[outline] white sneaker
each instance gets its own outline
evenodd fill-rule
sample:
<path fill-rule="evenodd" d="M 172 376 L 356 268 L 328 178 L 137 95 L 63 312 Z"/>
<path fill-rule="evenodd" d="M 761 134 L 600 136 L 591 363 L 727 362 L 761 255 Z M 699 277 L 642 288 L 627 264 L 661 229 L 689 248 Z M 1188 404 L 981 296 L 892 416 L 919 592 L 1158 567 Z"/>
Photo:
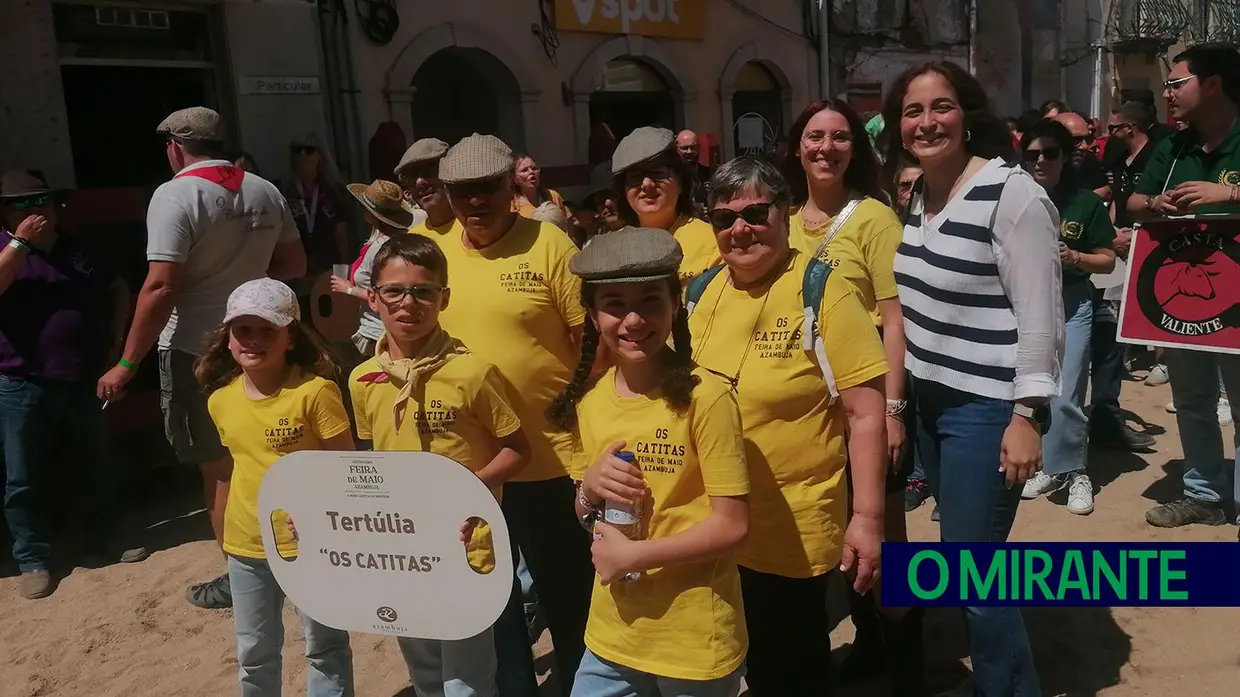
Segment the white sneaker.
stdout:
<path fill-rule="evenodd" d="M 1218 420 L 1221 425 L 1227 425 L 1232 423 L 1233 419 L 1230 405 L 1227 398 L 1221 398 L 1217 406 Z"/>
<path fill-rule="evenodd" d="M 1082 472 L 1072 473 L 1069 479 L 1069 488 L 1067 508 L 1070 513 L 1081 515 L 1088 515 L 1094 511 L 1094 500 L 1091 481 L 1088 475 Z"/>
<path fill-rule="evenodd" d="M 1022 499 L 1033 499 L 1057 491 L 1065 486 L 1065 480 L 1058 477 L 1046 474 L 1044 471 L 1041 471 L 1025 482 L 1022 492 Z"/>
<path fill-rule="evenodd" d="M 1143 383 L 1147 386 L 1159 386 L 1169 383 L 1169 375 L 1166 366 L 1157 363 L 1150 371 Z"/>
<path fill-rule="evenodd" d="M 1165 406 L 1165 410 L 1167 413 L 1174 414 L 1176 413 L 1176 407 L 1174 402 L 1170 402 Z"/>

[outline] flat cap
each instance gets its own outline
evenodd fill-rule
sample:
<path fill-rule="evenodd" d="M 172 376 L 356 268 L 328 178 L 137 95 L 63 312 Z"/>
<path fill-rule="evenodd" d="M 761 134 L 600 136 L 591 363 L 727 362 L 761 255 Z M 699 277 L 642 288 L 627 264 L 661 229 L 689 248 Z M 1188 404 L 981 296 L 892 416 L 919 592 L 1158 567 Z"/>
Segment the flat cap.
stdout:
<path fill-rule="evenodd" d="M 675 141 L 675 136 L 669 129 L 656 127 L 644 126 L 636 129 L 621 140 L 612 156 L 611 163 L 611 171 L 613 175 L 618 175 L 635 166 L 656 158 L 673 148 Z"/>
<path fill-rule="evenodd" d="M 626 226 L 620 230 L 595 237 L 586 247 L 570 259 L 569 270 L 587 283 L 638 282 L 676 276 L 683 256 L 679 242 L 669 232 L 659 229 Z"/>
<path fill-rule="evenodd" d="M 406 150 L 394 170 L 397 174 L 402 170 L 412 165 L 427 162 L 439 161 L 449 149 L 447 142 L 434 138 L 424 138 L 416 141 Z"/>
<path fill-rule="evenodd" d="M 440 161 L 439 170 L 439 179 L 446 184 L 452 184 L 484 181 L 497 178 L 511 171 L 513 167 L 513 156 L 511 148 L 496 136 L 474 134 L 463 139 L 449 149 Z"/>
<path fill-rule="evenodd" d="M 163 135 L 170 136 L 183 140 L 213 141 L 222 142 L 226 140 L 226 136 L 221 117 L 219 113 L 209 108 L 198 106 L 175 111 L 164 119 L 157 127 L 156 132 Z"/>

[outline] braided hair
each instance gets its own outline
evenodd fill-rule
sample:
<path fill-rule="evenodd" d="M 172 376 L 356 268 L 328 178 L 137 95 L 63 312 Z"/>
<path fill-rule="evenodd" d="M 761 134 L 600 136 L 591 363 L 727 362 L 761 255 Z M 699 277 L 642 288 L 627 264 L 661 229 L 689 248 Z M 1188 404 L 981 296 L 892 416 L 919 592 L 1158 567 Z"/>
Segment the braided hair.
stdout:
<path fill-rule="evenodd" d="M 664 370 L 660 386 L 664 398 L 674 411 L 682 412 L 691 405 L 692 391 L 700 382 L 700 378 L 693 374 L 694 365 L 693 361 L 687 309 L 680 302 L 672 326 L 673 347 L 661 354 Z M 563 430 L 572 430 L 577 424 L 577 404 L 593 385 L 592 371 L 597 355 L 600 336 L 593 322 L 587 321 L 583 329 L 580 359 L 568 384 L 547 408 L 546 415 L 553 425 Z M 594 310 L 594 284 L 582 285 L 582 305 L 588 309 Z M 667 278 L 668 294 L 678 303 L 681 296 L 681 285 L 677 276 Z"/>

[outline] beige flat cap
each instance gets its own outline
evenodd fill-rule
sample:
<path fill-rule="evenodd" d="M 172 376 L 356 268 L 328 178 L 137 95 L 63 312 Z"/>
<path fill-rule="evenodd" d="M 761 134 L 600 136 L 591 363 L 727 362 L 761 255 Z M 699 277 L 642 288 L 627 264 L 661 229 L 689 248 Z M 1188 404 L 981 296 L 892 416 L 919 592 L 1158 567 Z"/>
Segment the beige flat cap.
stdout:
<path fill-rule="evenodd" d="M 569 265 L 570 271 L 587 283 L 610 283 L 639 282 L 677 276 L 683 256 L 681 246 L 671 233 L 660 229 L 627 226 L 617 231 L 595 237 L 587 246 L 571 258 Z"/>
<path fill-rule="evenodd" d="M 156 129 L 157 133 L 185 140 L 215 141 L 222 142 L 226 140 L 226 136 L 221 117 L 219 113 L 209 108 L 199 106 L 179 110 L 171 114 L 162 121 Z"/>
<path fill-rule="evenodd" d="M 612 156 L 611 163 L 611 171 L 613 175 L 618 175 L 635 166 L 652 160 L 670 150 L 674 146 L 675 136 L 669 129 L 656 127 L 644 126 L 636 129 L 620 141 Z"/>
<path fill-rule="evenodd" d="M 447 142 L 434 138 L 424 138 L 416 141 L 406 150 L 394 170 L 396 174 L 407 167 L 420 163 L 438 161 L 446 154 L 449 148 Z"/>
<path fill-rule="evenodd" d="M 481 135 L 476 133 L 465 138 L 450 148 L 440 161 L 439 168 L 439 179 L 446 184 L 469 183 L 494 179 L 512 171 L 513 165 L 512 149 L 500 139 L 489 135 Z"/>

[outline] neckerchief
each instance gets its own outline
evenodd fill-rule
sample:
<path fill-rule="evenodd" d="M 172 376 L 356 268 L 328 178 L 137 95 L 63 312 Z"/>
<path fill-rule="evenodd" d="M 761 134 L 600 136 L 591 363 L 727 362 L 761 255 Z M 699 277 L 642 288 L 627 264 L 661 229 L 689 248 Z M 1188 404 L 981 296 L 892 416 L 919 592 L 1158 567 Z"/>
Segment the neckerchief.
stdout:
<path fill-rule="evenodd" d="M 376 359 L 380 366 L 393 384 L 398 385 L 399 391 L 393 403 L 394 429 L 398 432 L 409 400 L 422 379 L 456 357 L 470 352 L 465 346 L 440 328 L 429 339 L 416 357 L 396 360 L 392 359 L 389 350 L 389 339 L 386 333 L 376 343 Z"/>

